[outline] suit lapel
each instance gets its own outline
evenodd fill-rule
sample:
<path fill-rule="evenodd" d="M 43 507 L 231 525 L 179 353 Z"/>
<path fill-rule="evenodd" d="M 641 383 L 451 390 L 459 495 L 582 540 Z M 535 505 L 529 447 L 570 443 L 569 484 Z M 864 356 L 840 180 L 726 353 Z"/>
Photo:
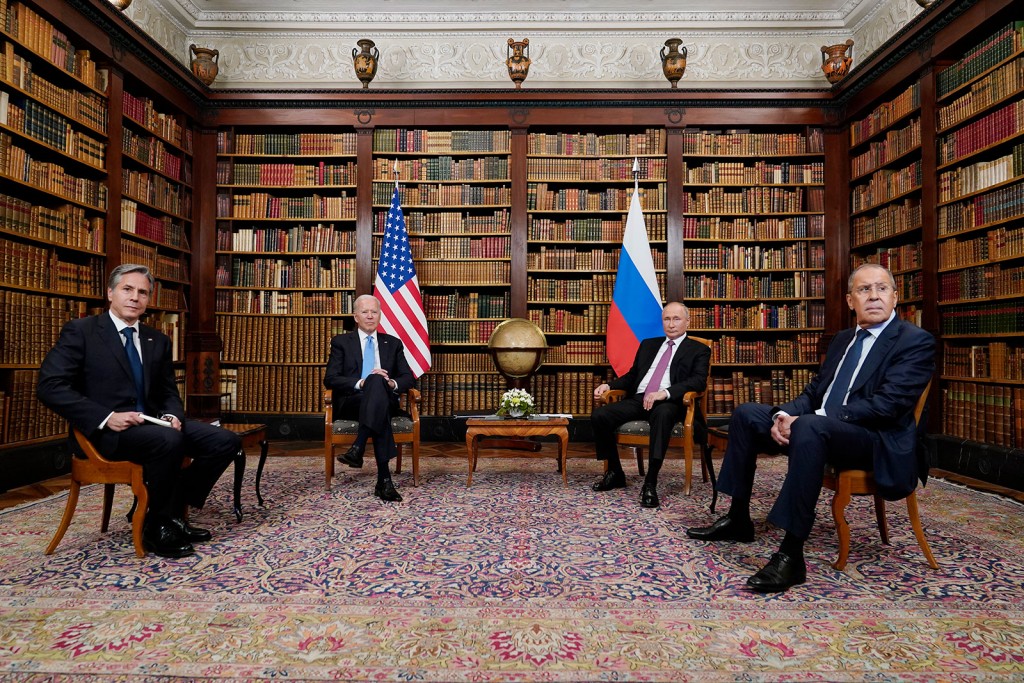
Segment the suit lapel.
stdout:
<path fill-rule="evenodd" d="M 139 333 L 142 350 L 142 358 L 144 381 L 144 389 L 148 395 L 151 384 L 151 376 L 155 358 L 155 338 L 152 330 L 140 324 L 139 329 Z"/>
<path fill-rule="evenodd" d="M 862 387 L 869 378 L 873 376 L 896 341 L 899 335 L 900 319 L 894 319 L 875 340 L 856 377 L 850 389 L 851 393 Z"/>
<path fill-rule="evenodd" d="M 131 379 L 132 375 L 125 352 L 124 346 L 124 342 L 115 325 L 108 313 L 104 312 L 99 317 L 98 333 L 104 344 L 110 351 L 115 360 L 122 369 L 128 378 Z"/>

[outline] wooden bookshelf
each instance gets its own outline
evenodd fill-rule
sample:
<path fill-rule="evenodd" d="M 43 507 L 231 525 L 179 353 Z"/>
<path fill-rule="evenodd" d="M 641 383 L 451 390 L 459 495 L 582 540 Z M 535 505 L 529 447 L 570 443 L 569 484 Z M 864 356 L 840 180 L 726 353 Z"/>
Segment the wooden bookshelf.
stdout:
<path fill-rule="evenodd" d="M 683 196 L 682 231 L 686 302 L 691 312 L 690 330 L 713 339 L 710 414 L 729 414 L 740 403 L 754 401 L 781 403 L 799 394 L 819 363 L 818 343 L 825 326 L 824 144 L 820 128 L 782 129 L 774 127 L 727 130 L 694 128 L 683 130 Z"/>
<path fill-rule="evenodd" d="M 1021 134 L 1024 111 L 1024 21 L 1005 24 L 966 51 L 960 59 L 937 74 L 938 157 L 937 162 L 938 209 L 937 214 L 939 323 L 943 339 L 942 368 L 942 432 L 950 437 L 1010 448 L 1024 448 L 1024 265 L 1024 138 Z"/>

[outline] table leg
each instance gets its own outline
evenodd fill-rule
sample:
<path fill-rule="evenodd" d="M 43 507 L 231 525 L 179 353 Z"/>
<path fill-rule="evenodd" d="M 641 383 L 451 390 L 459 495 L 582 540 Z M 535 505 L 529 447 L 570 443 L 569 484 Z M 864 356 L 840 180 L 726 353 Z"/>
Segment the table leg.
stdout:
<path fill-rule="evenodd" d="M 476 452 L 478 441 L 477 435 L 467 432 L 466 439 L 467 450 L 468 470 L 467 487 L 471 486 L 473 473 L 476 463 Z"/>
<path fill-rule="evenodd" d="M 240 523 L 243 518 L 241 506 L 241 491 L 246 463 L 246 457 L 244 449 L 240 449 L 234 458 L 234 470 L 233 507 L 236 521 Z"/>
<path fill-rule="evenodd" d="M 258 464 L 255 482 L 256 493 L 258 502 L 258 505 L 262 507 L 265 504 L 261 494 L 260 485 L 261 479 L 268 453 L 268 443 L 266 439 L 260 440 L 261 454 Z"/>
<path fill-rule="evenodd" d="M 560 447 L 560 453 L 561 457 L 560 462 L 560 466 L 563 477 L 563 483 L 564 487 L 568 488 L 567 475 L 567 462 L 568 440 L 568 434 L 566 430 L 562 430 L 558 435 Z"/>

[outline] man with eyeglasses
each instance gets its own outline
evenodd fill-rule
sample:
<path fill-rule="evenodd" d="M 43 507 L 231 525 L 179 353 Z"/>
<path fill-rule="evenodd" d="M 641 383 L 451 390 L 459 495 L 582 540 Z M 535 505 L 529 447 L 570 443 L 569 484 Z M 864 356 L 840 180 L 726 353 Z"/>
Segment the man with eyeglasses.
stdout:
<path fill-rule="evenodd" d="M 856 319 L 856 326 L 834 336 L 818 374 L 794 401 L 774 407 L 750 402 L 738 407 L 730 420 L 728 445 L 717 484 L 720 491 L 731 496 L 730 512 L 707 527 L 689 527 L 686 535 L 697 540 L 750 542 L 755 538 L 750 505 L 758 453 L 788 453 L 788 472 L 767 520 L 786 531 L 779 549 L 764 567 L 748 579 L 747 586 L 754 591 L 768 593 L 784 591 L 807 580 L 803 548 L 813 525 L 826 464 L 838 470 L 872 469 L 880 495 L 893 501 L 904 497 L 926 480 L 928 464 L 919 448 L 913 409 L 935 371 L 935 340 L 931 334 L 897 317 L 894 311 L 898 297 L 892 272 L 880 265 L 863 264 L 850 275 L 846 300 Z"/>

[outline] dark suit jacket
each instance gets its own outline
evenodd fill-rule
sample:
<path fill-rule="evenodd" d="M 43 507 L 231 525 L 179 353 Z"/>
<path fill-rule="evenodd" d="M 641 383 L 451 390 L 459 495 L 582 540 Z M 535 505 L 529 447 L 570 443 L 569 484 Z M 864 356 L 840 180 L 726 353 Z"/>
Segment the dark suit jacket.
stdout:
<path fill-rule="evenodd" d="M 357 330 L 332 337 L 330 352 L 323 385 L 334 392 L 333 400 L 339 411 L 343 409 L 348 398 L 354 394 L 362 371 L 362 349 Z M 398 395 L 415 386 L 415 380 L 405 357 L 403 343 L 396 337 L 377 331 L 377 339 L 381 366 L 398 385 L 393 402 L 397 404 Z"/>
<path fill-rule="evenodd" d="M 928 465 L 926 456 L 918 446 L 918 435 L 912 411 L 935 371 L 935 339 L 930 333 L 910 323 L 897 318 L 892 321 L 875 341 L 852 386 L 845 406 L 836 418 L 872 430 L 878 434 L 873 454 L 874 476 L 880 494 L 891 500 L 903 498 L 915 489 L 919 478 L 923 483 L 927 480 Z M 850 328 L 836 335 L 829 347 L 819 373 L 795 400 L 776 408 L 792 415 L 810 414 L 822 405 L 825 394 L 836 373 L 845 349 L 850 343 L 857 328 Z"/>
<path fill-rule="evenodd" d="M 111 412 L 126 412 L 136 410 L 136 389 L 124 349 L 124 343 L 108 312 L 72 321 L 64 326 L 57 342 L 45 358 L 40 368 L 37 395 L 41 402 L 65 418 L 89 439 Z M 171 414 L 183 421 L 185 416 L 183 405 L 174 379 L 170 338 L 155 329 L 139 324 L 139 338 L 141 343 L 145 393 L 144 404 L 148 413 L 156 416 Z"/>

